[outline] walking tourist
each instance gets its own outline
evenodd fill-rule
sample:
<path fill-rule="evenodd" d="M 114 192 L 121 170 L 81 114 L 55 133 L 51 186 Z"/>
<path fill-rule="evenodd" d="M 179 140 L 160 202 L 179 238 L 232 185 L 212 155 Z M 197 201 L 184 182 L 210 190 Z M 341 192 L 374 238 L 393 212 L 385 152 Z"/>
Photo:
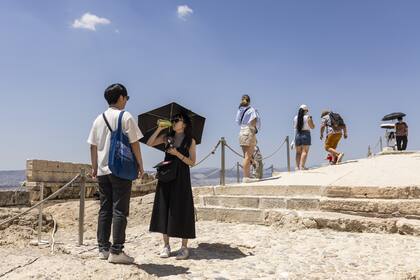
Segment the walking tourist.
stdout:
<path fill-rule="evenodd" d="M 312 118 L 309 114 L 309 109 L 307 105 L 301 105 L 297 114 L 294 119 L 294 128 L 296 133 L 295 136 L 296 158 L 296 170 L 306 170 L 306 162 L 309 151 L 311 144 L 311 132 L 310 130 L 315 128 L 315 126 Z"/>
<path fill-rule="evenodd" d="M 346 124 L 345 124 L 343 119 L 340 114 L 329 111 L 324 111 L 321 115 L 320 139 L 323 140 L 324 135 L 324 131 L 326 130 L 327 136 L 325 142 L 325 150 L 331 154 L 333 158 L 333 163 L 336 164 L 341 162 L 345 154 L 336 150 L 339 143 L 343 135 L 346 140 L 348 136 Z"/>
<path fill-rule="evenodd" d="M 396 134 L 397 149 L 400 151 L 404 151 L 407 149 L 408 139 L 408 127 L 407 123 L 403 121 L 403 117 L 399 117 L 398 120 L 399 121 L 395 124 Z"/>

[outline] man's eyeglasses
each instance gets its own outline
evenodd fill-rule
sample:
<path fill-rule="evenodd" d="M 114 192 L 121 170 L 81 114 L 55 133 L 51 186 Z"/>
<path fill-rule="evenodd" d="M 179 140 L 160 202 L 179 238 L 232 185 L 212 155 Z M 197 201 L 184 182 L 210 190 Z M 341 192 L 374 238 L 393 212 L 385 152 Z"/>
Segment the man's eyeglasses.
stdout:
<path fill-rule="evenodd" d="M 128 96 L 125 96 L 127 101 L 130 99 L 130 96 L 126 95 Z"/>

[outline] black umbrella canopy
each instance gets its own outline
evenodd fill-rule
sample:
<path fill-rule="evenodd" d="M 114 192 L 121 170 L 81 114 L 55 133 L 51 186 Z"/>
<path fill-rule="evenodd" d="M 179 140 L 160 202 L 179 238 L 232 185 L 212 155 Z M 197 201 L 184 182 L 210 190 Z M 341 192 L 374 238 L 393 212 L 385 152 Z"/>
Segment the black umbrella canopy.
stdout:
<path fill-rule="evenodd" d="M 400 117 L 404 117 L 407 115 L 401 112 L 394 112 L 396 113 L 392 113 L 387 115 L 383 117 L 382 121 L 391 121 L 399 118 Z"/>
<path fill-rule="evenodd" d="M 180 114 L 184 114 L 190 117 L 192 124 L 192 131 L 193 137 L 198 145 L 201 143 L 202 135 L 204 127 L 205 122 L 205 118 L 178 104 L 174 102 L 139 115 L 138 116 L 138 124 L 141 131 L 144 137 L 140 139 L 140 142 L 147 143 L 148 140 L 157 128 L 157 121 L 160 119 L 167 120 L 171 120 L 175 115 Z M 164 151 L 164 145 L 161 145 L 154 147 L 160 150 Z M 169 129 L 164 129 L 161 134 L 169 133 Z"/>

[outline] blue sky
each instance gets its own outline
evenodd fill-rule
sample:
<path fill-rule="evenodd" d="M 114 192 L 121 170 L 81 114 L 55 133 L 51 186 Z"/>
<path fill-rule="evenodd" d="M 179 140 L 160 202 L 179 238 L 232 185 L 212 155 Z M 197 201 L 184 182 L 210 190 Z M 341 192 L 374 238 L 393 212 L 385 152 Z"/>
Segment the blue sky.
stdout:
<path fill-rule="evenodd" d="M 326 107 L 342 113 L 349 127 L 350 138 L 339 146 L 349 159 L 366 156 L 368 144 L 375 145 L 382 132 L 379 128 L 381 116 L 394 111 L 406 111 L 410 132 L 409 149 L 420 149 L 420 112 L 418 108 L 420 101 L 420 22 L 418 1 L 357 0 L 347 1 L 214 0 L 210 1 L 71 0 L 67 1 L 48 0 L 30 1 L 2 0 L 0 4 L 0 63 L 2 136 L 0 142 L 0 169 L 24 169 L 26 159 L 43 159 L 80 162 L 89 162 L 88 146 L 86 140 L 93 119 L 107 107 L 102 92 L 111 83 L 120 82 L 126 85 L 131 97 L 127 109 L 135 115 L 172 101 L 176 101 L 207 117 L 203 142 L 198 148 L 198 157 L 204 156 L 222 135 L 238 150 L 237 131 L 234 119 L 240 96 L 246 92 L 261 113 L 263 126 L 258 136 L 261 150 L 266 156 L 276 149 L 286 135 L 293 135 L 292 119 L 301 103 L 309 105 L 317 125 L 309 160 L 310 165 L 321 164 L 325 155 L 319 138 L 319 114 Z M 99 21 L 94 30 L 73 27 L 74 22 L 87 13 L 97 16 Z M 142 145 L 146 169 L 150 169 L 164 155 Z M 285 167 L 284 150 L 265 164 Z M 202 166 L 215 167 L 219 165 L 219 155 L 215 155 Z M 232 166 L 238 159 L 229 152 L 227 166 Z M 188 6 L 183 18 L 176 13 L 179 6 Z"/>

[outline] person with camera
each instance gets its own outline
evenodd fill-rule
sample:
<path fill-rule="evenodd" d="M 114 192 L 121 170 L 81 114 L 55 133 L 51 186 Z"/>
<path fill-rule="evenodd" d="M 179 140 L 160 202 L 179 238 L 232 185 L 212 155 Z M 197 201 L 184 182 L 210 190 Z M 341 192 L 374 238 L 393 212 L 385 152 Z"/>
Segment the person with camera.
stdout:
<path fill-rule="evenodd" d="M 311 144 L 311 132 L 310 130 L 315 128 L 315 126 L 312 118 L 309 114 L 309 109 L 307 105 L 301 105 L 299 109 L 298 114 L 294 119 L 294 128 L 296 133 L 295 137 L 296 157 L 296 170 L 305 170 L 307 169 L 305 165 L 307 160 L 307 158 Z"/>
<path fill-rule="evenodd" d="M 251 106 L 251 101 L 249 95 L 243 95 L 237 112 L 236 119 L 237 124 L 240 125 L 239 143 L 243 151 L 244 156 L 243 165 L 243 183 L 247 183 L 255 181 L 256 179 L 250 177 L 250 168 L 252 161 L 253 156 L 257 142 L 256 135 L 260 126 L 260 117 L 258 112 L 255 108 Z"/>
<path fill-rule="evenodd" d="M 161 134 L 168 126 L 165 121 L 161 121 L 153 134 L 146 143 L 151 146 L 165 145 L 165 158 L 163 163 L 168 164 L 169 167 L 165 173 L 158 174 L 158 179 L 149 231 L 154 232 L 163 233 L 163 238 L 164 246 L 160 254 L 160 258 L 168 258 L 171 254 L 171 250 L 169 240 L 170 237 L 182 238 L 182 245 L 175 259 L 182 260 L 189 258 L 188 239 L 196 238 L 195 229 L 195 221 L 193 196 L 191 186 L 190 171 L 190 167 L 194 166 L 196 161 L 196 142 L 192 135 L 192 126 L 191 119 L 185 114 L 176 114 L 171 121 L 171 126 L 168 134 Z M 168 178 L 168 174 L 173 174 L 175 178 Z"/>

